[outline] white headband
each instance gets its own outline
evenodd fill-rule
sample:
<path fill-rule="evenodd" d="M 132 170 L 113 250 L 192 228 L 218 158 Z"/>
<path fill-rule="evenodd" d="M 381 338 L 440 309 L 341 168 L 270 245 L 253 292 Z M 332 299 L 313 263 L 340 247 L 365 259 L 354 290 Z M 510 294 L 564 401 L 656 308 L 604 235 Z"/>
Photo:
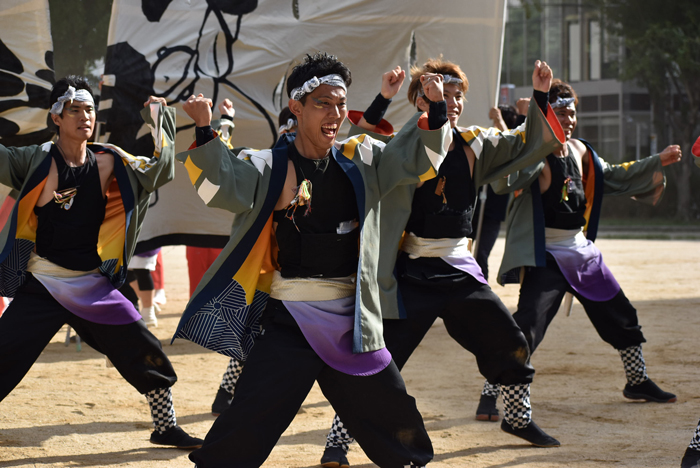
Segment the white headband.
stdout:
<path fill-rule="evenodd" d="M 77 90 L 73 87 L 69 85 L 67 90 L 63 96 L 59 97 L 56 103 L 54 103 L 50 110 L 50 114 L 60 115 L 63 110 L 65 102 L 70 102 L 77 101 L 90 103 L 94 106 L 94 100 L 90 92 L 85 89 L 81 89 Z"/>
<path fill-rule="evenodd" d="M 340 87 L 347 93 L 347 88 L 344 79 L 338 74 L 332 74 L 318 78 L 315 76 L 308 80 L 302 86 L 293 89 L 290 94 L 290 98 L 294 100 L 299 101 L 303 96 L 312 92 L 319 86 L 322 84 L 326 84 L 332 86 Z"/>
<path fill-rule="evenodd" d="M 573 97 L 566 98 L 558 97 L 556 101 L 555 102 L 550 104 L 553 109 L 567 107 L 571 104 L 575 102 L 575 98 Z"/>
<path fill-rule="evenodd" d="M 459 84 L 463 83 L 463 80 L 457 77 L 447 74 L 443 74 L 443 84 Z M 423 97 L 424 95 L 423 89 L 422 86 L 418 89 L 418 97 Z"/>
<path fill-rule="evenodd" d="M 280 135 L 285 132 L 288 132 L 297 126 L 297 121 L 291 118 L 289 118 L 286 124 L 279 127 L 278 132 Z"/>

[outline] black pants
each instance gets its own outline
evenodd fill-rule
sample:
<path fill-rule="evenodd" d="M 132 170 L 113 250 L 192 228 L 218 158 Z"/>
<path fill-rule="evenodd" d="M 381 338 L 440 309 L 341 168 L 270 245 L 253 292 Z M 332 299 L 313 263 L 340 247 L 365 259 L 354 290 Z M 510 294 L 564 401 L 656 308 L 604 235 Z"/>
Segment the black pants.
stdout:
<path fill-rule="evenodd" d="M 282 434 L 294 418 L 316 380 L 323 393 L 370 459 L 382 468 L 400 468 L 412 462 L 422 465 L 427 464 L 433 457 L 432 446 L 413 398 L 407 394 L 404 383 L 394 362 L 373 376 L 351 376 L 338 371 L 325 364 L 309 345 L 295 321 L 280 301 L 270 299 L 263 315 L 264 334 L 259 337 L 249 356 L 236 387 L 231 407 L 218 417 L 206 437 L 202 448 L 191 453 L 190 458 L 200 468 L 228 467 L 245 468 L 256 468 L 262 465 Z"/>
<path fill-rule="evenodd" d="M 603 302 L 589 300 L 574 292 L 552 256 L 548 254 L 546 267 L 527 267 L 521 288 L 517 312 L 512 316 L 525 335 L 532 353 L 543 339 L 547 329 L 556 314 L 567 291 L 573 293 L 583 306 L 585 311 L 599 335 L 603 340 L 619 350 L 638 345 L 646 341 L 639 326 L 636 310 L 621 290 L 610 300 Z"/>
<path fill-rule="evenodd" d="M 501 221 L 500 220 L 484 217 L 479 239 L 478 248 L 475 258 L 479 266 L 481 267 L 484 277 L 488 280 L 488 259 L 498 237 L 500 230 Z"/>
<path fill-rule="evenodd" d="M 407 316 L 404 320 L 384 320 L 384 338 L 396 364 L 401 369 L 437 318 L 441 317 L 450 336 L 465 349 L 475 355 L 480 372 L 490 382 L 508 385 L 532 382 L 534 370 L 529 363 L 529 351 L 525 337 L 508 310 L 488 285 L 484 285 L 466 273 L 457 270 L 438 258 L 420 258 L 412 260 L 402 251 L 397 262 L 397 271 L 400 293 Z"/>
<path fill-rule="evenodd" d="M 63 325 L 67 323 L 74 328 L 84 341 L 99 352 L 106 354 L 122 376 L 142 394 L 157 388 L 170 387 L 176 382 L 177 377 L 157 338 L 149 332 L 142 320 L 126 325 L 106 325 L 90 322 L 74 315 L 59 304 L 37 279 L 30 275 L 0 319 L 0 402 L 4 399 L 24 377 L 46 346 Z"/>

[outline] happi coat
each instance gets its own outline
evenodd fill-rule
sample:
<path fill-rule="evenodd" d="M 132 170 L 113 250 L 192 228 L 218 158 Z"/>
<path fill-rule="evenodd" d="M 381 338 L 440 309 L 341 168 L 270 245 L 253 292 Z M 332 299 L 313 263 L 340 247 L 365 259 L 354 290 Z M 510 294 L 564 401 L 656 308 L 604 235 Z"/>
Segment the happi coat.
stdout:
<path fill-rule="evenodd" d="M 148 206 L 151 193 L 174 177 L 175 109 L 157 104 L 142 109 L 141 115 L 154 136 L 155 148 L 153 156 L 149 157 L 131 155 L 115 145 L 88 143 L 88 148 L 95 153 L 108 153 L 114 156 L 114 179 L 107 193 L 106 214 L 99 233 L 98 252 L 103 262 L 100 268 L 101 273 L 108 277 L 115 288 L 120 287 L 126 277 L 127 266 L 133 252 Z M 37 219 L 34 208 L 47 180 L 52 160 L 50 152 L 53 142 L 48 142 L 41 145 L 22 147 L 5 147 L 0 144 L 0 182 L 20 192 L 7 221 L 0 234 L 0 296 L 14 297 L 16 291 L 25 282 L 27 264 L 36 240 Z"/>
<path fill-rule="evenodd" d="M 469 145 L 476 157 L 472 171 L 473 191 L 485 184 L 502 179 L 512 173 L 533 165 L 561 146 L 565 139 L 564 133 L 549 103 L 546 116 L 532 98 L 525 123 L 514 129 L 503 131 L 494 128 L 485 128 L 477 126 L 452 128 L 455 144 Z M 389 234 L 388 230 L 384 232 L 384 226 L 400 226 L 405 227 L 411 212 L 410 202 L 405 210 L 383 210 L 382 215 L 382 239 L 383 249 L 391 254 L 381 258 L 383 269 L 393 269 L 399 249 L 401 238 Z M 384 318 L 393 319 L 405 318 L 405 308 L 396 302 L 401 300 L 396 280 L 393 275 L 379 277 Z M 399 187 L 386 199 L 400 198 L 412 200 L 416 188 L 416 184 Z"/>
<path fill-rule="evenodd" d="M 201 146 L 179 154 L 175 157 L 183 163 L 197 192 L 208 206 L 222 208 L 236 213 L 229 242 L 204 276 L 184 312 L 174 338 L 184 338 L 225 355 L 245 360 L 261 330 L 259 320 L 269 297 L 272 274 L 275 268 L 276 248 L 272 226 L 272 215 L 286 177 L 288 164 L 287 147 L 294 142 L 295 133 L 281 136 L 273 150 L 259 150 L 236 148 L 232 150 L 218 137 Z M 448 122 L 435 131 L 427 130 L 427 116 L 418 113 L 387 144 L 364 133 L 335 143 L 330 152 L 353 184 L 359 214 L 360 238 L 352 351 L 356 353 L 375 351 L 384 347 L 382 332 L 382 293 L 376 279 L 392 275 L 393 265 L 380 269 L 379 258 L 393 254 L 380 245 L 380 215 L 385 210 L 410 210 L 411 197 L 393 197 L 390 204 L 381 200 L 398 186 L 416 183 L 434 177 L 449 148 L 452 136 Z M 400 238 L 404 224 L 386 228 L 385 235 Z"/>
<path fill-rule="evenodd" d="M 497 182 L 491 185 L 497 193 L 505 193 L 515 190 L 515 195 L 509 207 L 506 223 L 506 242 L 504 254 L 498 276 L 499 284 L 519 282 L 521 277 L 521 269 L 528 266 L 537 267 L 546 267 L 544 211 L 541 199 L 538 177 L 544 167 L 544 160 Z M 588 166 L 582 177 L 587 202 L 584 216 L 587 224 L 582 228 L 588 240 L 595 241 L 597 234 L 603 195 L 626 195 L 638 200 L 655 205 L 659 202 L 664 192 L 666 182 L 659 155 L 653 155 L 638 161 L 627 162 L 620 164 L 610 164 L 600 158 L 590 144 L 584 140 L 579 139 L 586 147 L 588 154 Z"/>

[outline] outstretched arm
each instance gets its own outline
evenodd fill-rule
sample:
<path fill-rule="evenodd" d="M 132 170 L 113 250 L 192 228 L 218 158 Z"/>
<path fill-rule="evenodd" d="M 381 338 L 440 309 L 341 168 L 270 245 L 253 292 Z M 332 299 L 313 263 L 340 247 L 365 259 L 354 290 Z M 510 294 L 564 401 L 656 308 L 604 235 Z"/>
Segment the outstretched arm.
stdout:
<path fill-rule="evenodd" d="M 382 77 L 381 91 L 364 113 L 357 126 L 367 131 L 374 132 L 377 126 L 381 121 L 393 98 L 400 90 L 405 79 L 405 72 L 399 65 L 397 67 L 383 74 Z"/>

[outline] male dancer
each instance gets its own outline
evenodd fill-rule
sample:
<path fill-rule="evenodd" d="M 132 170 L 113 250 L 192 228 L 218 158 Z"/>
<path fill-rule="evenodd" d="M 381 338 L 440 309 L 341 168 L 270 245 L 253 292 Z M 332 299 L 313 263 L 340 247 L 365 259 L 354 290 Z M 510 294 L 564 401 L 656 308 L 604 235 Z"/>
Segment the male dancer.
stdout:
<path fill-rule="evenodd" d="M 384 308 L 384 339 L 396 364 L 401 369 L 437 318 L 442 317 L 449 334 L 464 348 L 475 354 L 480 371 L 490 380 L 505 385 L 504 399 L 508 410 L 501 429 L 543 447 L 560 446 L 559 442 L 541 430 L 531 418 L 529 391 L 534 372 L 529 363 L 529 353 L 525 338 L 507 309 L 491 290 L 470 250 L 473 212 L 478 187 L 542 159 L 563 142 L 563 134 L 546 100 L 552 70 L 543 62 L 537 61 L 533 75 L 535 97 L 540 106 L 532 101 L 526 126 L 510 132 L 503 132 L 477 127 L 461 128 L 457 126 L 464 104 L 464 95 L 468 90 L 468 79 L 458 65 L 438 58 L 430 60 L 412 72 L 412 81 L 408 91 L 409 100 L 420 110 L 428 109 L 430 102 L 420 90 L 420 75 L 439 74 L 444 77 L 444 94 L 453 135 L 453 142 L 436 178 L 396 190 L 396 195 L 412 197 L 411 213 L 383 212 L 382 225 L 406 226 L 398 258 L 394 252 L 389 258 L 396 263 L 399 296 L 403 307 L 400 317 L 396 315 L 397 306 Z M 335 417 L 321 462 L 324 467 L 350 466 L 345 455 L 351 439 L 345 424 Z M 385 239 L 395 253 L 400 249 L 397 240 Z M 370 131 L 374 126 L 359 124 Z"/>
<path fill-rule="evenodd" d="M 432 446 L 413 398 L 407 394 L 401 376 L 384 345 L 381 331 L 380 294 L 376 279 L 391 275 L 391 270 L 380 271 L 379 257 L 386 254 L 379 242 L 380 210 L 407 209 L 411 200 L 393 199 L 394 206 L 379 202 L 396 187 L 432 177 L 439 168 L 451 141 L 440 75 L 427 75 L 422 78 L 424 92 L 433 102 L 428 118 L 418 113 L 390 143 L 385 145 L 366 135 L 336 143 L 337 133 L 347 114 L 346 93 L 351 81 L 350 71 L 333 56 L 318 53 L 294 68 L 287 81 L 288 105 L 298 121 L 297 133 L 284 135 L 273 149 L 230 151 L 210 130 L 210 100 L 193 95 L 183 107 L 197 124 L 197 147 L 176 157 L 184 163 L 197 190 L 207 204 L 237 212 L 230 241 L 198 287 L 185 312 L 176 334 L 246 361 L 245 368 L 237 384 L 232 406 L 218 417 L 200 449 L 189 456 L 200 467 L 260 467 L 294 416 L 316 380 L 327 398 L 344 419 L 371 460 L 381 467 L 424 466 L 432 457 Z M 382 77 L 397 91 L 405 74 L 398 67 Z M 391 232 L 398 240 L 401 228 L 395 226 Z"/>
<path fill-rule="evenodd" d="M 685 452 L 681 462 L 681 468 L 700 468 L 700 421 L 699 421 L 690 443 Z M 692 148 L 692 153 L 694 157 L 695 164 L 700 168 L 700 138 L 698 138 Z"/>
<path fill-rule="evenodd" d="M 572 292 L 581 303 L 601 338 L 619 351 L 628 381 L 622 393 L 626 398 L 658 402 L 676 402 L 676 396 L 660 389 L 647 375 L 641 345 L 645 340 L 639 324 L 636 311 L 603 261 L 600 252 L 593 243 L 596 236 L 603 194 L 626 195 L 656 203 L 663 194 L 665 183 L 662 167 L 681 160 L 681 149 L 675 145 L 669 146 L 659 155 L 651 156 L 640 161 L 611 165 L 601 159 L 587 142 L 571 138 L 577 122 L 576 110 L 577 96 L 571 85 L 554 79 L 549 94 L 549 100 L 566 134 L 566 145 L 551 154 L 543 161 L 494 184 L 496 192 L 520 190 L 509 209 L 504 257 L 499 273 L 499 283 L 514 282 L 522 278 L 518 308 L 513 317 L 525 334 L 532 354 L 541 342 L 567 291 Z M 486 381 L 477 416 L 496 413 L 497 387 Z"/>
<path fill-rule="evenodd" d="M 0 402 L 14 389 L 58 330 L 67 323 L 91 346 L 108 357 L 123 377 L 148 399 L 155 429 L 150 438 L 151 443 L 189 449 L 200 446 L 202 441 L 185 433 L 176 423 L 170 388 L 178 379 L 157 338 L 148 331 L 137 310 L 116 288 L 124 281 L 139 230 L 145 216 L 151 192 L 172 179 L 175 130 L 175 113 L 162 98 L 149 97 L 142 115 L 154 135 L 156 151 L 152 157 L 133 156 L 110 144 L 87 144 L 95 125 L 94 97 L 86 79 L 70 76 L 58 81 L 52 89 L 50 117 L 57 128 L 58 138 L 55 143 L 18 148 L 0 146 L 0 182 L 20 191 L 10 218 L 0 234 L 0 295 L 15 298 L 0 319 Z"/>

